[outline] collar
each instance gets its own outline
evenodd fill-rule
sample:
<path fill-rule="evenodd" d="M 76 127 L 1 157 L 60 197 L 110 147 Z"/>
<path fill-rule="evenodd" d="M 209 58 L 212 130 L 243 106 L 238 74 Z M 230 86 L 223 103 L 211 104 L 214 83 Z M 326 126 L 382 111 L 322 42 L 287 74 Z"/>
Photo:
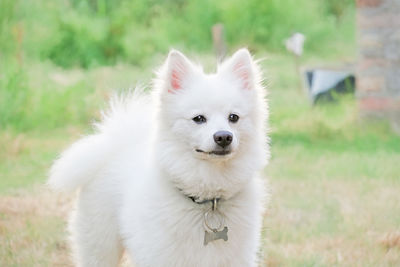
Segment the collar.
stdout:
<path fill-rule="evenodd" d="M 179 192 L 183 194 L 186 198 L 190 199 L 192 202 L 200 205 L 208 203 L 212 203 L 213 207 L 215 206 L 215 208 L 217 204 L 221 199 L 220 197 L 216 197 L 211 199 L 202 199 L 201 201 L 200 197 L 196 196 L 188 195 L 184 193 L 182 189 L 178 188 L 177 188 Z"/>
<path fill-rule="evenodd" d="M 217 205 L 217 204 L 220 200 L 220 198 L 207 199 L 200 201 L 198 198 L 191 196 L 184 195 L 193 201 L 194 203 L 198 204 L 202 205 L 200 204 L 205 204 L 211 202 L 213 206 L 213 210 Z"/>

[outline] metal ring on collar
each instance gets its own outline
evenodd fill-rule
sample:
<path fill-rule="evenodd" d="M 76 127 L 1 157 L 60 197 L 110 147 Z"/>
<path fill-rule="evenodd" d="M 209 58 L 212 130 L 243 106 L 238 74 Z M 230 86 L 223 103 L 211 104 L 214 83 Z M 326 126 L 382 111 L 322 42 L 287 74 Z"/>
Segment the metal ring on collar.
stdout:
<path fill-rule="evenodd" d="M 224 219 L 223 215 L 219 212 L 211 209 L 207 211 L 204 216 L 204 222 L 207 229 L 213 232 L 221 231 L 224 226 Z M 215 213 L 218 217 L 219 219 L 219 223 L 218 227 L 214 228 L 213 227 L 209 225 L 209 217 L 211 213 Z"/>

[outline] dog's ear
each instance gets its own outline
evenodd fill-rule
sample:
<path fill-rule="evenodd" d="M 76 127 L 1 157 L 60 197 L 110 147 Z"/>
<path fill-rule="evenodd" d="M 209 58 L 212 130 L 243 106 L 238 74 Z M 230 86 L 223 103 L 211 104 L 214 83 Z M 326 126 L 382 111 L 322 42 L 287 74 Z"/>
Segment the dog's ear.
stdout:
<path fill-rule="evenodd" d="M 189 76 L 193 74 L 193 66 L 191 62 L 180 52 L 176 50 L 171 50 L 168 56 L 166 64 L 166 73 L 167 89 L 169 93 L 173 93 L 183 88 L 186 80 Z"/>
<path fill-rule="evenodd" d="M 254 86 L 254 65 L 252 57 L 250 53 L 246 48 L 242 48 L 235 53 L 224 65 L 224 71 L 228 72 L 231 75 L 240 82 L 241 87 L 244 89 L 252 89 Z"/>

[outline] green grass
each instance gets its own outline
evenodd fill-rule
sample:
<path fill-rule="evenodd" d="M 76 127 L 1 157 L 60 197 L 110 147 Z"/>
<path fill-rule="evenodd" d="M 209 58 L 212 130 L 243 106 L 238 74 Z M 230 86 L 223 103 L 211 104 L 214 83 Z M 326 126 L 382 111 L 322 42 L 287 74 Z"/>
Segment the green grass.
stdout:
<path fill-rule="evenodd" d="M 111 91 L 134 86 L 136 82 L 143 82 L 152 72 L 145 73 L 138 68 L 121 64 L 113 67 L 105 67 L 93 69 L 83 73 L 81 69 L 61 69 L 50 63 L 42 63 L 34 61 L 29 63 L 29 67 L 23 67 L 19 69 L 17 65 L 10 65 L 4 75 L 0 76 L 0 127 L 12 131 L 24 132 L 57 129 L 68 124 L 79 125 L 87 125 L 89 121 L 98 116 L 96 113 L 110 95 Z"/>
<path fill-rule="evenodd" d="M 0 145 L 2 153 L 0 155 L 0 193 L 4 193 L 8 190 L 29 187 L 36 184 L 41 184 L 46 180 L 47 172 L 50 164 L 56 157 L 63 146 L 64 142 L 63 138 L 66 138 L 65 133 L 62 135 L 58 134 L 53 130 L 47 137 L 44 137 L 42 133 L 21 134 L 15 135 L 8 133 L 0 135 Z"/>

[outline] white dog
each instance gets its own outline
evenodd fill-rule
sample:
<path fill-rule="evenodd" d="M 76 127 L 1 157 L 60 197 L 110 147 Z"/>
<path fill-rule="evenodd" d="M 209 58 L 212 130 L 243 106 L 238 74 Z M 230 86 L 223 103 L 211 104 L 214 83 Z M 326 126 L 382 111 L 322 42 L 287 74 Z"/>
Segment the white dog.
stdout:
<path fill-rule="evenodd" d="M 105 114 L 103 122 L 98 125 L 96 133 L 80 140 L 67 149 L 52 167 L 48 185 L 57 190 L 71 190 L 80 189 L 76 212 L 72 217 L 70 225 L 75 260 L 78 266 L 117 266 L 125 249 L 135 266 L 170 267 L 256 266 L 262 222 L 264 187 L 259 176 L 269 157 L 266 132 L 267 108 L 258 68 L 247 49 L 241 49 L 219 67 L 215 74 L 206 74 L 178 51 L 171 51 L 165 63 L 158 73 L 152 94 L 146 94 L 137 90 L 128 96 L 116 98 L 111 102 L 111 110 Z"/>

